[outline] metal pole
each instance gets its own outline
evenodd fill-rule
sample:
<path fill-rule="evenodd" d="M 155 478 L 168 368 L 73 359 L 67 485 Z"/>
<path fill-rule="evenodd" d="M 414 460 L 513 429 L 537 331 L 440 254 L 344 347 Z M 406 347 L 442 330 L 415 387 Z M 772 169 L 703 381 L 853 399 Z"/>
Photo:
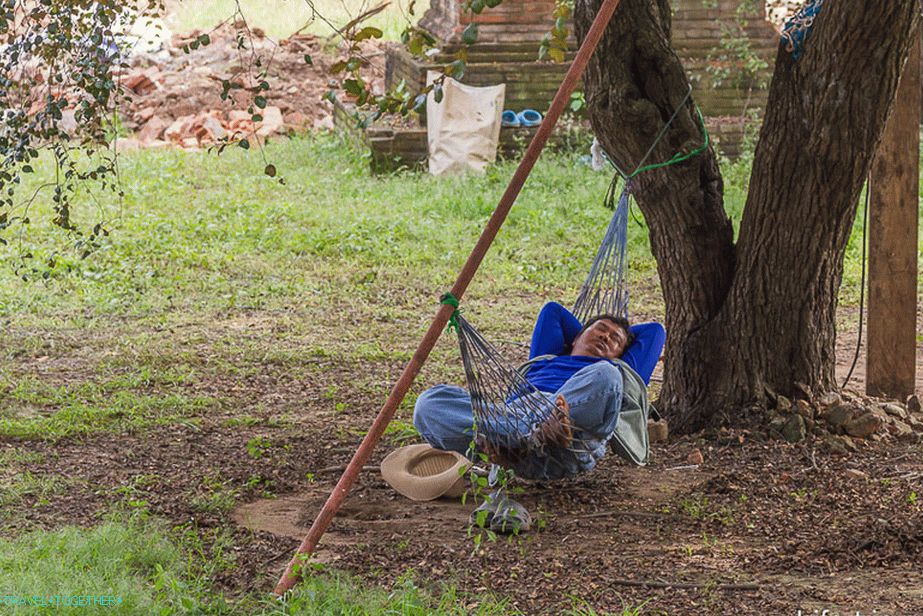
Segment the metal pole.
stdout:
<path fill-rule="evenodd" d="M 301 565 L 312 553 L 342 504 L 404 397 L 445 327 L 454 310 L 452 306 L 442 304 L 417 349 L 394 386 L 361 444 L 300 545 L 274 590 L 277 596 L 291 589 L 301 576 Z M 461 271 L 451 290 L 452 294 L 460 300 L 507 216 L 565 107 L 621 0 L 604 0 L 588 32 L 558 90 L 547 112 L 491 217 Z"/>

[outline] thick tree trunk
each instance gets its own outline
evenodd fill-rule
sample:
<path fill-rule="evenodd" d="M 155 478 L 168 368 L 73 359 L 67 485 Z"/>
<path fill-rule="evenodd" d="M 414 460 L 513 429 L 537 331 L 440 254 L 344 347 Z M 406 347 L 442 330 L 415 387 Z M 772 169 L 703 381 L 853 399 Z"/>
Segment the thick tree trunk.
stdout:
<path fill-rule="evenodd" d="M 751 177 L 750 189 L 736 248 L 723 206 L 721 179 L 712 150 L 686 162 L 641 174 L 634 182 L 636 200 L 647 221 L 665 299 L 668 336 L 662 402 L 679 428 L 691 429 L 726 420 L 744 406 L 762 403 L 768 391 L 791 396 L 802 389 L 817 393 L 834 389 L 835 313 L 845 251 L 861 187 L 880 138 L 919 19 L 918 1 L 866 2 L 859 0 L 826 0 L 799 61 L 782 49 L 778 56 Z M 633 168 L 688 91 L 686 76 L 670 44 L 670 0 L 623 0 L 585 78 L 588 107 L 595 132 L 608 153 L 622 168 Z M 664 161 L 677 151 L 691 151 L 702 139 L 691 102 L 681 111 L 650 159 Z M 581 37 L 600 4 L 597 0 L 578 0 L 574 18 Z"/>

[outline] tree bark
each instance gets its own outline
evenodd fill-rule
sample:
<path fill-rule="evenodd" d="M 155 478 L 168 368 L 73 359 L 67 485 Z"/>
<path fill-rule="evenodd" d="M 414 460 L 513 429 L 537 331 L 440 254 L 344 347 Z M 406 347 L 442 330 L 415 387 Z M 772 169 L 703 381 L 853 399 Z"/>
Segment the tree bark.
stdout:
<path fill-rule="evenodd" d="M 722 180 L 712 149 L 683 163 L 643 173 L 633 180 L 635 198 L 647 221 L 666 306 L 667 341 L 664 382 L 660 400 L 678 428 L 688 430 L 731 421 L 743 407 L 764 404 L 768 392 L 791 396 L 800 391 L 818 393 L 835 389 L 835 313 L 845 251 L 855 214 L 858 197 L 893 101 L 899 77 L 920 18 L 917 0 L 874 3 L 857 0 L 826 0 L 798 61 L 780 47 L 753 166 L 749 192 L 736 247 L 731 224 L 723 208 Z M 623 0 L 584 79 L 591 125 L 608 154 L 624 169 L 634 167 L 688 92 L 688 79 L 670 43 L 670 0 Z M 677 151 L 690 151 L 703 141 L 692 102 L 687 103 L 650 156 L 650 161 L 665 161 Z M 578 37 L 582 37 L 599 5 L 598 0 L 577 0 L 575 16 Z"/>

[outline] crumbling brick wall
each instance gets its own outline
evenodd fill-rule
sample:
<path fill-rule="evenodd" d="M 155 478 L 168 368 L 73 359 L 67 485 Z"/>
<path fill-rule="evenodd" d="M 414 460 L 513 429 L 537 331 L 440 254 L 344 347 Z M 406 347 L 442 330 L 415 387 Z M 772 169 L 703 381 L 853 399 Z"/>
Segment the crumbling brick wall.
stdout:
<path fill-rule="evenodd" d="M 479 15 L 463 11 L 460 0 L 431 0 L 430 8 L 421 19 L 420 25 L 431 32 L 441 41 L 450 45 L 461 43 L 461 34 L 469 23 L 477 23 L 479 27 L 478 43 L 483 44 L 534 43 L 537 49 L 538 43 L 551 28 L 554 22 L 552 15 L 555 8 L 555 0 L 504 0 L 500 5 L 485 10 Z"/>

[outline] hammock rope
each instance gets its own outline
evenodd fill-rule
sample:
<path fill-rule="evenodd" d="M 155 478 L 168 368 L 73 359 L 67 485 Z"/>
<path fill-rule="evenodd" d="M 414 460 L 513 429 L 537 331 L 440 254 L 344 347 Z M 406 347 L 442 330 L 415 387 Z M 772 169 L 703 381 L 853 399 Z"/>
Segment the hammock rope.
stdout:
<path fill-rule="evenodd" d="M 614 203 L 618 177 L 614 177 L 609 187 L 605 203 L 614 213 L 586 278 L 580 290 L 572 311 L 579 321 L 584 322 L 589 318 L 601 314 L 608 314 L 627 318 L 629 295 L 625 280 L 627 265 L 627 229 L 631 181 L 626 181 L 616 204 Z"/>
<path fill-rule="evenodd" d="M 814 22 L 823 5 L 823 0 L 810 0 L 793 15 L 790 19 L 785 22 L 781 35 L 780 43 L 792 56 L 793 60 L 798 60 L 803 52 L 806 41 L 813 27 Z"/>
<path fill-rule="evenodd" d="M 580 431 L 561 421 L 561 412 L 552 396 L 536 389 L 527 379 L 523 371 L 515 369 L 460 312 L 458 300 L 449 292 L 441 297 L 441 303 L 455 307 L 447 328 L 456 332 L 474 417 L 474 445 L 496 465 L 511 469 L 524 478 L 563 478 L 593 466 L 593 454 L 599 455 L 600 442 L 588 439 Z M 661 130 L 633 173 L 627 175 L 610 160 L 617 172 L 610 184 L 603 204 L 614 212 L 586 277 L 579 291 L 572 312 L 581 323 L 602 313 L 627 318 L 629 295 L 626 283 L 627 261 L 627 229 L 633 178 L 644 172 L 681 163 L 707 150 L 710 141 L 701 111 L 695 108 L 703 135 L 703 143 L 688 153 L 678 152 L 668 160 L 660 163 L 644 164 L 688 100 L 692 87 Z M 618 194 L 619 178 L 625 180 L 622 189 Z"/>
<path fill-rule="evenodd" d="M 650 146 L 632 173 L 625 172 L 613 161 L 607 155 L 606 158 L 623 180 L 627 181 L 645 172 L 665 167 L 683 162 L 706 151 L 710 144 L 710 138 L 705 125 L 704 117 L 699 108 L 696 104 L 695 109 L 703 137 L 703 143 L 688 153 L 677 152 L 668 160 L 658 163 L 644 164 L 653 152 L 677 117 L 679 113 L 686 105 L 692 94 L 692 85 L 690 84 L 687 92 L 680 104 L 676 107 L 668 120 L 660 130 Z"/>
<path fill-rule="evenodd" d="M 448 321 L 447 327 L 447 331 L 453 331 L 458 332 L 460 325 L 457 317 L 460 315 L 459 304 L 459 300 L 450 292 L 445 292 L 440 299 L 440 303 L 454 307 L 455 309 Z"/>
<path fill-rule="evenodd" d="M 454 317 L 458 324 L 457 334 L 474 418 L 474 444 L 478 450 L 487 454 L 492 463 L 512 470 L 518 475 L 525 478 L 557 479 L 575 475 L 575 469 L 585 467 L 592 460 L 592 453 L 599 445 L 579 430 L 571 428 L 552 395 L 540 391 L 525 378 L 524 374 L 512 366 L 488 340 L 457 311 Z"/>
<path fill-rule="evenodd" d="M 709 135 L 706 129 L 704 118 L 700 109 L 696 106 L 696 110 L 703 136 L 703 143 L 692 151 L 685 153 L 678 152 L 668 160 L 660 163 L 653 163 L 636 169 L 627 179 L 635 177 L 641 173 L 652 170 L 665 167 L 683 162 L 706 151 L 710 144 L 710 140 Z"/>
<path fill-rule="evenodd" d="M 456 332 L 474 417 L 474 444 L 477 450 L 486 453 L 492 463 L 512 470 L 520 477 L 550 479 L 570 477 L 584 468 L 592 467 L 603 443 L 589 438 L 578 429 L 571 428 L 551 394 L 543 393 L 528 381 L 523 371 L 517 369 L 462 315 L 457 298 L 448 291 L 439 300 L 455 309 L 449 319 L 447 329 Z M 627 227 L 631 182 L 626 182 L 617 201 L 618 176 L 614 176 L 604 203 L 614 211 L 587 277 L 578 294 L 572 313 L 582 322 L 598 314 L 628 316 L 628 292 L 625 284 Z"/>

